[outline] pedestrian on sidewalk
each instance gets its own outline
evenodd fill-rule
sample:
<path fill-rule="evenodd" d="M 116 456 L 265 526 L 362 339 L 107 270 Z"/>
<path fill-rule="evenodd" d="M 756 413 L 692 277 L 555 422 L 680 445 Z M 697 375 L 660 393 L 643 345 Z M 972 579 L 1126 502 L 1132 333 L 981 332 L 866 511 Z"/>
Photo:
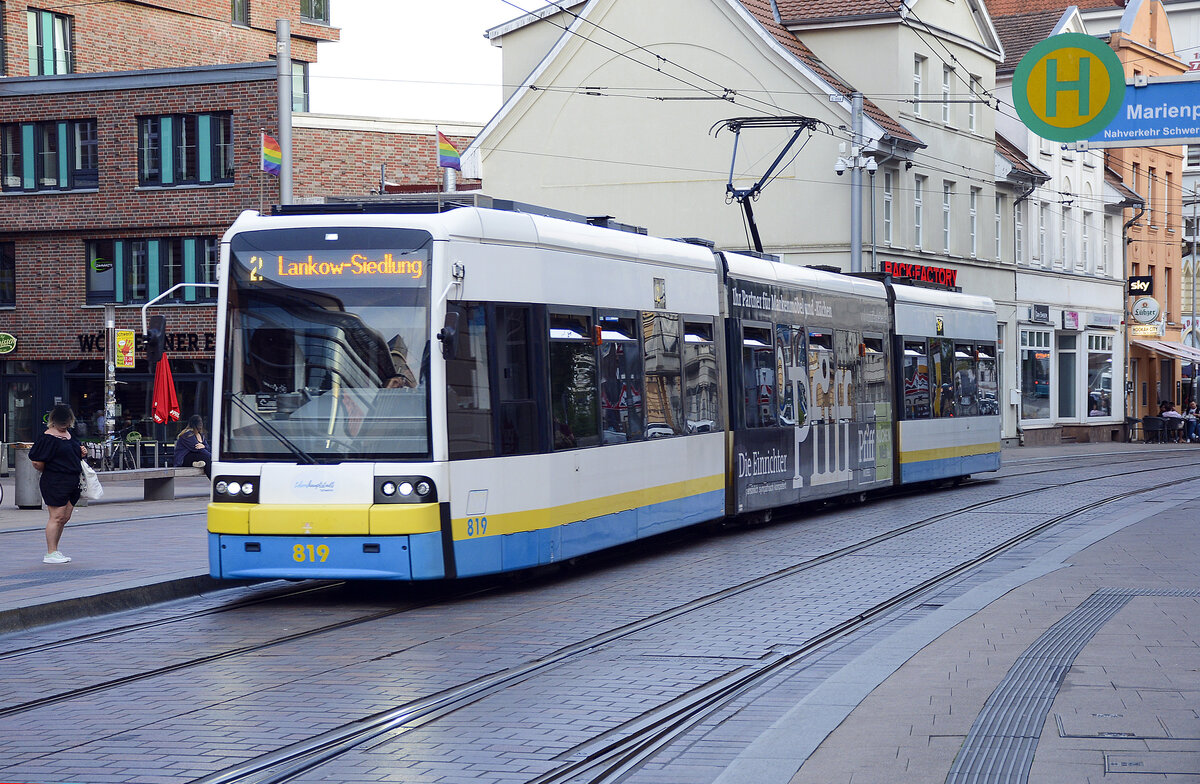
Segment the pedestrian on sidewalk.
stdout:
<path fill-rule="evenodd" d="M 69 521 L 81 494 L 82 459 L 86 454 L 86 449 L 70 432 L 76 421 L 70 406 L 56 405 L 49 415 L 47 430 L 38 436 L 28 455 L 33 467 L 41 473 L 40 486 L 42 497 L 48 508 L 49 517 L 45 532 L 47 549 L 43 562 L 49 564 L 66 564 L 72 560 L 58 549 L 65 525 Z"/>
<path fill-rule="evenodd" d="M 205 475 L 211 477 L 212 456 L 210 447 L 206 444 L 203 420 L 200 415 L 194 415 L 189 418 L 187 426 L 178 434 L 174 447 L 173 462 L 174 467 L 193 466 L 203 468 Z"/>

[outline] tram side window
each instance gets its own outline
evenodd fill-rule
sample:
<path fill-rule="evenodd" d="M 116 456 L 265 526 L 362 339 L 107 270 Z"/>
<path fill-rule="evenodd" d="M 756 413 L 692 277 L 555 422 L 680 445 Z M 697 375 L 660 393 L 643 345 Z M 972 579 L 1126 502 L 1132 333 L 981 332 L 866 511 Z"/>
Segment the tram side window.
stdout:
<path fill-rule="evenodd" d="M 777 389 L 776 400 L 778 415 L 778 424 L 783 427 L 792 427 L 804 423 L 807 414 L 806 383 L 795 383 L 799 378 L 798 374 L 808 372 L 804 362 L 803 329 L 785 324 L 776 324 L 775 329 L 775 350 Z"/>
<path fill-rule="evenodd" d="M 494 452 L 492 429 L 491 395 L 488 368 L 486 313 L 484 306 L 476 304 L 462 304 L 454 306 L 459 314 L 454 357 L 446 362 L 447 388 L 447 425 L 450 459 L 465 459 L 491 456 Z"/>
<path fill-rule="evenodd" d="M 636 317 L 632 314 L 620 315 L 602 313 L 597 317 L 601 332 L 599 384 L 603 443 L 608 444 L 640 440 L 643 434 L 642 384 L 643 376 L 641 349 Z"/>
<path fill-rule="evenodd" d="M 496 341 L 498 373 L 496 384 L 498 394 L 499 446 L 500 455 L 530 454 L 539 451 L 538 421 L 539 411 L 532 382 L 530 307 L 516 306 L 496 306 Z"/>
<path fill-rule="evenodd" d="M 977 372 L 978 394 L 978 414 L 985 416 L 994 416 L 1000 414 L 998 393 L 999 387 L 999 373 L 995 346 L 990 344 L 979 344 L 978 349 Z"/>
<path fill-rule="evenodd" d="M 979 416 L 978 385 L 975 350 L 974 344 L 955 344 L 954 359 L 954 376 L 956 395 L 956 416 Z"/>
<path fill-rule="evenodd" d="M 903 348 L 904 419 L 908 420 L 928 419 L 931 413 L 930 396 L 930 384 L 927 348 L 924 340 L 904 340 Z"/>
<path fill-rule="evenodd" d="M 931 338 L 929 342 L 930 346 L 930 360 L 932 404 L 932 413 L 934 418 L 954 417 L 956 412 L 953 380 L 954 366 L 954 343 L 951 339 Z"/>
<path fill-rule="evenodd" d="M 684 340 L 683 373 L 685 393 L 684 400 L 684 419 L 688 433 L 714 432 L 722 430 L 722 420 L 719 401 L 720 377 L 712 322 L 689 322 L 684 324 Z"/>
<path fill-rule="evenodd" d="M 592 338 L 591 317 L 583 314 L 551 311 L 549 315 L 549 363 L 553 443 L 555 450 L 598 445 L 599 441 L 596 354 Z"/>
<path fill-rule="evenodd" d="M 842 330 L 835 330 L 835 351 L 837 359 L 837 373 L 835 377 L 836 417 L 839 421 L 858 418 L 855 406 L 859 401 L 859 386 L 862 376 L 863 358 L 860 354 L 861 337 L 859 333 Z"/>
<path fill-rule="evenodd" d="M 776 425 L 775 396 L 777 368 L 774 353 L 774 341 L 771 327 L 743 326 L 742 334 L 743 354 L 742 370 L 744 381 L 744 409 L 747 429 Z"/>
<path fill-rule="evenodd" d="M 836 417 L 834 409 L 836 404 L 836 365 L 833 332 L 826 330 L 810 330 L 808 334 L 808 369 L 811 400 L 809 410 L 810 422 L 817 423 L 834 421 Z"/>
<path fill-rule="evenodd" d="M 685 432 L 683 418 L 681 371 L 681 321 L 679 315 L 657 312 L 643 312 L 641 316 L 645 363 L 645 410 L 646 422 L 644 438 L 654 438 L 681 434 Z"/>
<path fill-rule="evenodd" d="M 875 404 L 888 402 L 890 398 L 888 386 L 886 356 L 884 352 L 884 339 L 880 337 L 864 336 L 862 341 L 864 349 L 861 381 L 864 392 L 863 402 L 870 407 L 868 416 L 872 416 L 875 412 Z"/>

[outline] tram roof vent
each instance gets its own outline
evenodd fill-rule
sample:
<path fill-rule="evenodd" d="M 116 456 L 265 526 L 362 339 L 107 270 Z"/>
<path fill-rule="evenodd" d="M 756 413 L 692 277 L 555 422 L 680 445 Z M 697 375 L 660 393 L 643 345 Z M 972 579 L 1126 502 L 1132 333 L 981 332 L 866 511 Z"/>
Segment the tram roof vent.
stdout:
<path fill-rule="evenodd" d="M 674 241 L 701 246 L 713 250 L 715 247 L 715 242 L 704 238 L 696 237 L 676 237 L 674 238 L 668 238 Z"/>
<path fill-rule="evenodd" d="M 807 268 L 830 273 L 837 274 L 845 274 L 843 270 L 839 267 L 831 265 L 805 265 Z"/>
<path fill-rule="evenodd" d="M 753 258 L 776 262 L 780 262 L 781 258 L 777 255 L 746 249 L 740 249 L 742 250 L 732 251 L 740 255 L 747 256 Z"/>

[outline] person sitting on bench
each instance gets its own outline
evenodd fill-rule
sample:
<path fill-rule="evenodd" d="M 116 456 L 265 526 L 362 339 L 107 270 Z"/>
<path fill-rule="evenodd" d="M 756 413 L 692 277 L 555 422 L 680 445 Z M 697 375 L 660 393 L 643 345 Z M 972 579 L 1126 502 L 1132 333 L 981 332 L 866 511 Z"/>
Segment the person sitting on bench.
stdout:
<path fill-rule="evenodd" d="M 203 468 L 205 475 L 211 477 L 212 454 L 210 448 L 205 441 L 204 427 L 202 417 L 194 414 L 188 421 L 187 426 L 179 433 L 174 446 L 173 463 L 175 467 L 191 466 Z"/>

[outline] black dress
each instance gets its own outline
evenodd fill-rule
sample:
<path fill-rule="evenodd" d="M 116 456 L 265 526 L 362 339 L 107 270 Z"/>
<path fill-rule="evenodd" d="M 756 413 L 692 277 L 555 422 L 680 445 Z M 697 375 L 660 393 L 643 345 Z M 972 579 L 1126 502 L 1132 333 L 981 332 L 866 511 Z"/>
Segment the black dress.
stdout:
<path fill-rule="evenodd" d="M 79 486 L 82 470 L 81 443 L 73 437 L 64 440 L 46 433 L 42 433 L 38 437 L 29 453 L 30 460 L 45 463 L 40 482 L 41 495 L 48 507 L 59 507 L 77 503 L 81 495 Z"/>

